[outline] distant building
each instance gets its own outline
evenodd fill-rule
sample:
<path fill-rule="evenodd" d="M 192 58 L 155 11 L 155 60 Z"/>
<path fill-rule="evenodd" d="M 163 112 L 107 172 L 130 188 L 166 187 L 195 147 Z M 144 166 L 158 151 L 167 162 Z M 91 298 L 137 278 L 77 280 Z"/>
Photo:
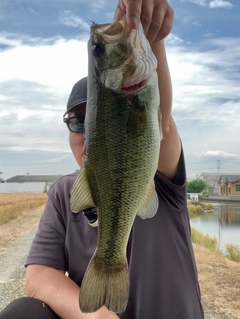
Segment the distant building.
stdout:
<path fill-rule="evenodd" d="M 64 175 L 17 175 L 15 176 L 10 178 L 5 181 L 8 183 L 31 183 L 29 182 L 38 183 L 52 183 Z"/>
<path fill-rule="evenodd" d="M 227 174 L 225 175 L 221 175 L 219 179 L 219 183 L 221 191 L 221 195 L 236 195 L 240 196 L 240 175 L 231 174 Z"/>
<path fill-rule="evenodd" d="M 210 186 L 208 188 L 208 196 L 218 196 L 220 193 L 219 186 L 218 188 Z"/>
<path fill-rule="evenodd" d="M 219 179 L 219 174 L 217 173 L 210 173 L 202 172 L 200 176 L 198 178 L 202 180 L 207 183 L 208 187 L 208 195 L 211 196 L 218 196 L 220 193 L 220 188 L 218 183 Z"/>
<path fill-rule="evenodd" d="M 219 186 L 219 174 L 217 173 L 210 173 L 202 172 L 198 177 L 198 179 L 200 179 L 204 181 L 209 185 L 207 186 L 218 188 Z"/>
<path fill-rule="evenodd" d="M 6 180 L 6 183 L 0 187 L 0 192 L 47 192 L 54 182 L 58 179 L 64 175 L 32 175 L 28 174 L 26 175 L 17 175 Z"/>

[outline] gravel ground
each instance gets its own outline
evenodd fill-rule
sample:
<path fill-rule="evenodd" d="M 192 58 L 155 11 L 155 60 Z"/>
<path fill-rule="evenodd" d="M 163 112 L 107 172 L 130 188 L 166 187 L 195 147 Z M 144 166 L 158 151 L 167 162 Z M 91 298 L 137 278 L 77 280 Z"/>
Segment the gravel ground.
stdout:
<path fill-rule="evenodd" d="M 212 312 L 207 306 L 206 302 L 203 300 L 202 302 L 204 307 L 205 317 L 203 318 L 208 319 L 229 319 L 226 316 L 217 314 Z"/>
<path fill-rule="evenodd" d="M 24 237 L 18 238 L 18 240 L 14 242 L 7 246 L 3 253 L 0 254 L 0 311 L 4 308 L 13 300 L 17 298 L 25 295 L 25 270 L 24 266 L 29 249 L 37 228 L 36 223 L 32 228 L 30 232 Z M 205 319 L 231 319 L 218 314 L 213 313 L 208 309 L 206 301 L 203 300 L 203 303 L 205 311 Z"/>
<path fill-rule="evenodd" d="M 4 253 L 0 254 L 0 265 L 1 263 L 0 272 L 0 311 L 10 302 L 15 299 L 21 296 L 25 295 L 25 268 L 24 266 L 26 259 L 31 243 L 36 231 L 36 225 L 26 237 L 22 238 L 15 243 L 8 246 Z"/>

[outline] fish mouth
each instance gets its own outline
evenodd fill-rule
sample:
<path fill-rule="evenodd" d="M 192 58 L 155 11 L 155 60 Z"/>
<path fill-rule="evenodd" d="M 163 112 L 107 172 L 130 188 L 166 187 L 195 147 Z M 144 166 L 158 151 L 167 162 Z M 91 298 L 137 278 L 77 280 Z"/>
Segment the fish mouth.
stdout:
<path fill-rule="evenodd" d="M 125 15 L 120 21 L 109 24 L 99 25 L 94 23 L 91 27 L 91 38 L 89 42 L 89 47 L 92 57 L 92 63 L 97 71 L 99 80 L 106 89 L 109 89 L 117 93 L 127 94 L 131 94 L 145 87 L 149 79 L 156 70 L 157 66 L 157 60 L 151 49 L 150 45 L 145 36 L 141 24 L 137 30 L 131 30 L 127 24 L 126 17 Z M 99 48 L 96 44 L 100 44 Z"/>
<path fill-rule="evenodd" d="M 134 92 L 142 88 L 146 85 L 147 81 L 148 80 L 144 80 L 140 82 L 131 86 L 126 87 L 122 87 L 122 91 L 127 92 L 129 93 Z"/>

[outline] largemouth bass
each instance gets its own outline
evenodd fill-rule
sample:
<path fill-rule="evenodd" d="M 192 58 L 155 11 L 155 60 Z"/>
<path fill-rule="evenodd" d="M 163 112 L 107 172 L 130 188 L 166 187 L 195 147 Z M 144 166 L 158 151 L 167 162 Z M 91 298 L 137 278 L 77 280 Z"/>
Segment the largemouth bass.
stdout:
<path fill-rule="evenodd" d="M 153 179 L 157 169 L 160 148 L 161 132 L 159 109 L 159 97 L 157 73 L 157 61 L 145 36 L 141 25 L 135 31 L 129 28 L 124 17 L 121 21 L 110 24 L 98 25 L 94 23 L 91 27 L 91 34 L 88 46 L 89 55 L 88 96 L 85 124 L 85 160 L 71 192 L 71 209 L 76 212 L 91 207 L 97 207 L 98 219 L 98 241 L 96 250 L 89 264 L 83 279 L 80 292 L 80 308 L 82 312 L 94 312 L 105 305 L 111 311 L 119 313 L 124 311 L 128 302 L 129 288 L 128 265 L 126 255 L 126 248 L 133 223 L 137 214 L 143 218 L 149 218 L 154 216 L 158 207 L 158 200 Z"/>

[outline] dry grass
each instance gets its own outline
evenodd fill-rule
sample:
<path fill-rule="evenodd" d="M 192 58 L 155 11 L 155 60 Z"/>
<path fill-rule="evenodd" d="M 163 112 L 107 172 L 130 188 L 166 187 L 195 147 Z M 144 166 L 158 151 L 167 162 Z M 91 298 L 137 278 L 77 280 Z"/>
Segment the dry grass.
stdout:
<path fill-rule="evenodd" d="M 47 198 L 47 194 L 45 193 L 1 193 L 0 196 L 0 225 L 4 224 L 10 220 L 15 218 L 19 216 L 23 211 L 31 210 L 36 208 L 46 203 Z"/>
<path fill-rule="evenodd" d="M 7 222 L 2 225 L 0 225 L 0 257 L 2 252 L 5 252 L 8 248 L 8 246 L 19 241 L 21 241 L 21 238 L 25 238 L 33 228 L 37 226 L 42 215 L 44 211 L 45 205 L 44 203 L 43 205 L 39 206 L 39 207 L 32 210 L 28 210 L 24 211 L 17 216 L 16 218 L 12 219 L 8 222 Z"/>
<path fill-rule="evenodd" d="M 240 264 L 230 260 L 223 255 L 218 251 L 210 250 L 200 245 L 193 244 L 198 271 L 200 286 L 203 300 L 207 302 L 208 308 L 222 316 L 217 316 L 217 318 L 221 318 L 238 319 L 240 318 L 240 308 L 239 304 L 240 296 Z"/>
<path fill-rule="evenodd" d="M 216 237 L 212 237 L 208 235 L 205 235 L 196 230 L 197 229 L 191 228 L 191 230 L 192 242 L 203 246 L 209 249 L 213 250 L 217 250 L 218 244 Z"/>

